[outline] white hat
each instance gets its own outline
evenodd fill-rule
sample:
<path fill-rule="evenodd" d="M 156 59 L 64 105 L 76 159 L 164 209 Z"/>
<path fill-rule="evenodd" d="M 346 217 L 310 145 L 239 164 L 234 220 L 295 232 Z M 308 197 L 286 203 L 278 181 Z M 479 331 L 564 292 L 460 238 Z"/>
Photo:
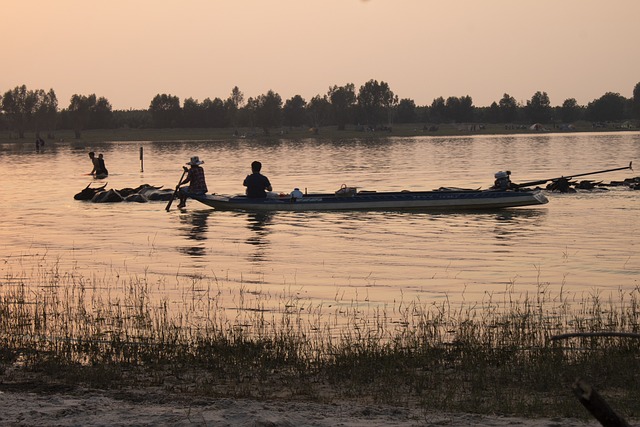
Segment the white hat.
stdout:
<path fill-rule="evenodd" d="M 507 173 L 503 171 L 498 171 L 500 172 L 495 173 L 494 177 L 498 179 L 503 178 L 507 178 L 508 176 L 508 174 Z"/>
<path fill-rule="evenodd" d="M 204 163 L 204 161 L 200 161 L 199 157 L 197 156 L 192 156 L 190 162 L 186 163 L 188 165 L 200 165 Z"/>

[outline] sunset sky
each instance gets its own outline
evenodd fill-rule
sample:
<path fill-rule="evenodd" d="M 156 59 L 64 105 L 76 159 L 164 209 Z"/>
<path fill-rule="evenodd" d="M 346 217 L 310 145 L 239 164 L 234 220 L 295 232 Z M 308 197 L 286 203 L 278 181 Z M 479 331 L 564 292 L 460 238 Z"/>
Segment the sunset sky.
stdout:
<path fill-rule="evenodd" d="M 2 60 L 0 70 L 0 94 L 25 83 L 29 89 L 55 89 L 61 109 L 67 107 L 72 94 L 105 96 L 115 109 L 147 109 L 154 95 L 165 93 L 184 99 L 227 98 L 235 85 L 249 98 L 274 90 L 285 100 L 299 94 L 308 102 L 313 96 L 326 94 L 330 86 L 353 83 L 357 89 L 370 79 L 385 81 L 399 98 L 411 98 L 419 105 L 429 105 L 436 97 L 471 96 L 476 106 L 487 106 L 507 93 L 523 104 L 537 91 L 547 92 L 552 105 L 561 105 L 566 98 L 575 98 L 581 106 L 611 91 L 630 98 L 634 87 L 640 80 L 640 0 L 207 0 L 119 0 L 101 1 L 71 0 L 2 0 Z"/>

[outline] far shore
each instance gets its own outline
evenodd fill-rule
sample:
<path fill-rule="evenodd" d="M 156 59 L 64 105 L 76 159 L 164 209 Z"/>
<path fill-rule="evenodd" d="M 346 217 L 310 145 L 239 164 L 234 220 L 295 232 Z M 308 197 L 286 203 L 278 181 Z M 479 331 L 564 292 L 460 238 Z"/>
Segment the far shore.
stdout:
<path fill-rule="evenodd" d="M 286 128 L 271 129 L 269 135 L 265 135 L 262 129 L 234 128 L 194 128 L 138 129 L 126 128 L 91 130 L 81 131 L 81 138 L 76 138 L 72 130 L 60 130 L 53 132 L 41 131 L 40 136 L 47 142 L 83 142 L 81 143 L 120 141 L 183 141 L 200 140 L 209 141 L 243 139 L 259 139 L 270 140 L 283 138 L 296 140 L 309 139 L 375 139 L 393 137 L 411 137 L 422 136 L 437 137 L 522 134 L 535 135 L 555 133 L 606 132 L 640 131 L 640 125 L 612 124 L 605 127 L 595 127 L 589 122 L 580 122 L 569 127 L 557 125 L 543 125 L 533 129 L 528 125 L 482 124 L 441 124 L 436 126 L 419 124 L 403 124 L 395 125 L 387 130 L 373 131 L 360 130 L 353 126 L 349 126 L 344 130 L 339 130 L 334 126 L 311 129 L 304 127 L 290 129 Z M 18 138 L 17 132 L 6 130 L 0 133 L 0 143 L 34 144 L 36 137 L 35 131 L 27 131 L 23 138 Z"/>

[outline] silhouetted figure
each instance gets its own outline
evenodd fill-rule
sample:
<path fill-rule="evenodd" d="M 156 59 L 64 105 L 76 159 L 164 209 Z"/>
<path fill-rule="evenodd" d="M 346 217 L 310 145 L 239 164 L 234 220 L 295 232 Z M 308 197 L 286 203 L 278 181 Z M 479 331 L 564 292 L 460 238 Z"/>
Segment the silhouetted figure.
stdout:
<path fill-rule="evenodd" d="M 188 169 L 186 178 L 179 183 L 178 187 L 189 182 L 189 186 L 180 188 L 179 196 L 180 202 L 177 208 L 182 208 L 186 207 L 186 199 L 192 195 L 204 195 L 208 190 L 206 183 L 204 169 L 199 166 L 205 162 L 200 160 L 198 156 L 193 156 L 187 164 L 191 167 Z"/>
<path fill-rule="evenodd" d="M 262 164 L 258 161 L 255 161 L 251 163 L 252 173 L 246 177 L 243 183 L 246 188 L 246 195 L 250 198 L 266 198 L 266 191 L 272 191 L 272 187 L 268 178 L 260 173 Z"/>

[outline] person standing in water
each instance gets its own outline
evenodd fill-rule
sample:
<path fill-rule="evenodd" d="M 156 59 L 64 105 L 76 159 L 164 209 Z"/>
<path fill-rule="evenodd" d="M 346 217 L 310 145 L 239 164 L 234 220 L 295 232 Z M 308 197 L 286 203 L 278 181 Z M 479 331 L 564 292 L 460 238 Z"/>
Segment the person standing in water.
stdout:
<path fill-rule="evenodd" d="M 93 168 L 89 175 L 94 175 L 96 178 L 101 177 L 105 177 L 109 174 L 105 166 L 104 160 L 102 154 L 99 155 L 99 157 L 96 157 L 94 152 L 89 152 L 88 154 L 93 164 Z"/>
<path fill-rule="evenodd" d="M 105 165 L 103 154 L 102 153 L 98 155 L 98 165 L 99 171 L 96 172 L 96 175 L 106 176 L 108 175 L 108 171 Z"/>

